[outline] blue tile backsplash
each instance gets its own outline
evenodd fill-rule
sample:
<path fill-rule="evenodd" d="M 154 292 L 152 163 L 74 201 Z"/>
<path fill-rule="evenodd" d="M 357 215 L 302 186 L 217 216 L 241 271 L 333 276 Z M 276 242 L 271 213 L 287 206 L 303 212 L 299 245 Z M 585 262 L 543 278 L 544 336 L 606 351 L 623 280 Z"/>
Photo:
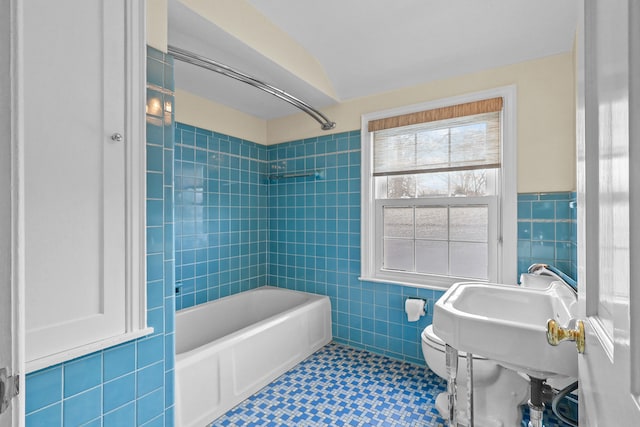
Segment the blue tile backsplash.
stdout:
<path fill-rule="evenodd" d="M 531 264 L 540 262 L 554 265 L 573 279 L 577 279 L 577 249 L 576 192 L 560 192 L 558 193 L 523 193 L 518 195 L 518 274 L 525 272 Z"/>
<path fill-rule="evenodd" d="M 173 426 L 173 411 L 174 335 L 173 318 L 175 314 L 173 286 L 174 279 L 173 218 L 173 127 L 171 115 L 166 113 L 161 116 L 147 115 L 147 310 L 148 324 L 155 329 L 152 335 L 38 371 L 28 374 L 26 380 L 26 427 L 85 426 L 119 427 L 128 426 Z M 149 48 L 147 59 L 148 84 L 146 97 L 173 103 L 173 60 L 155 49 Z"/>

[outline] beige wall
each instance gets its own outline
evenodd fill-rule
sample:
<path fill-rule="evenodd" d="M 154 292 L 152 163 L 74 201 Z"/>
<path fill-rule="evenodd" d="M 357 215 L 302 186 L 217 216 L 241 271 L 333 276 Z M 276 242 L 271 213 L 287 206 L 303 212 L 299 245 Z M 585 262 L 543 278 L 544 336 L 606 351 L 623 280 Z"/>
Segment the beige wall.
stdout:
<path fill-rule="evenodd" d="M 253 118 L 245 122 L 239 112 L 199 98 L 197 106 L 189 105 L 194 95 L 179 92 L 176 96 L 176 117 L 178 121 L 218 131 L 260 143 L 270 144 L 359 129 L 362 114 L 513 84 L 517 87 L 517 114 L 518 192 L 573 191 L 576 187 L 574 72 L 573 54 L 568 53 L 434 82 L 369 97 L 346 101 L 322 111 L 338 125 L 330 132 L 321 131 L 318 123 L 302 113 L 266 122 Z M 225 112 L 236 120 L 229 120 L 224 116 L 217 117 L 213 111 Z M 266 134 L 262 136 L 262 123 L 266 123 Z"/>
<path fill-rule="evenodd" d="M 219 104 L 215 103 L 190 93 L 178 89 L 175 93 L 175 121 L 222 133 L 264 145 L 268 144 L 267 137 L 267 121 Z"/>
<path fill-rule="evenodd" d="M 146 7 L 146 26 L 147 44 L 152 47 L 157 49 L 163 52 L 167 52 L 168 17 L 167 12 L 167 0 L 147 0 Z"/>
<path fill-rule="evenodd" d="M 572 52 L 433 82 L 373 96 L 345 101 L 324 109 L 324 113 L 338 125 L 330 132 L 322 131 L 317 123 L 303 113 L 268 121 L 262 120 L 183 91 L 176 91 L 176 121 L 213 130 L 262 144 L 270 144 L 359 129 L 362 114 L 394 108 L 512 84 L 517 86 L 517 114 L 518 192 L 543 192 L 575 190 L 576 157 L 575 146 L 575 70 Z M 149 45 L 166 52 L 167 29 L 166 24 L 167 0 L 148 0 L 147 36 Z M 198 0 L 182 0 L 186 2 L 198 3 Z"/>

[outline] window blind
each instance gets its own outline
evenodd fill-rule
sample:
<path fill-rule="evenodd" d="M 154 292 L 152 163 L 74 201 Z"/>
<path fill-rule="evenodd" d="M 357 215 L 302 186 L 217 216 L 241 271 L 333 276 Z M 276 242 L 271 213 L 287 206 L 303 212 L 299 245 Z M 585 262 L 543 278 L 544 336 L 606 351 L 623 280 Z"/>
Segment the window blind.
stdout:
<path fill-rule="evenodd" d="M 494 111 L 429 121 L 400 127 L 391 127 L 375 131 L 373 140 L 374 148 L 374 176 L 398 175 L 499 168 L 501 161 L 500 123 L 501 111 Z M 455 110 L 454 106 L 447 114 L 453 111 L 469 111 L 469 109 Z"/>

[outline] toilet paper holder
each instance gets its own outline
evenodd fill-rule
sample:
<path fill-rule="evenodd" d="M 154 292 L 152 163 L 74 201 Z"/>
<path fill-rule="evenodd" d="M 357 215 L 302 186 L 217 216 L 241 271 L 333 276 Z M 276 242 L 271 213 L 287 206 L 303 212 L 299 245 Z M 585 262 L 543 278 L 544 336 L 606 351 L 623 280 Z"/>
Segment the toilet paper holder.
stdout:
<path fill-rule="evenodd" d="M 405 301 L 405 313 L 407 314 L 407 318 L 409 322 L 414 322 L 418 320 L 422 316 L 426 315 L 427 303 L 426 299 L 414 297 L 408 297 Z"/>

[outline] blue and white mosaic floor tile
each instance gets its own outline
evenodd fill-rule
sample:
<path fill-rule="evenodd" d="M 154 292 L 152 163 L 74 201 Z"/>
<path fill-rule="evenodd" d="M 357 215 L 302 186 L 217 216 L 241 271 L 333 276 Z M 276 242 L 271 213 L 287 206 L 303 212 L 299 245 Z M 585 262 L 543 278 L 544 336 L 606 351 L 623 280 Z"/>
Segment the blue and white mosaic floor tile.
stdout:
<path fill-rule="evenodd" d="M 446 384 L 427 368 L 401 362 L 382 356 L 337 344 L 331 343 L 214 422 L 212 426 L 432 426 L 437 427 L 446 425 L 435 409 L 435 397 L 446 388 Z"/>
<path fill-rule="evenodd" d="M 447 424 L 439 415 L 435 407 L 435 397 L 446 389 L 446 383 L 426 367 L 402 362 L 332 342 L 215 421 L 211 427 L 262 426 L 335 426 L 442 427 Z M 545 426 L 552 427 L 563 425 L 548 410 L 545 414 Z"/>

